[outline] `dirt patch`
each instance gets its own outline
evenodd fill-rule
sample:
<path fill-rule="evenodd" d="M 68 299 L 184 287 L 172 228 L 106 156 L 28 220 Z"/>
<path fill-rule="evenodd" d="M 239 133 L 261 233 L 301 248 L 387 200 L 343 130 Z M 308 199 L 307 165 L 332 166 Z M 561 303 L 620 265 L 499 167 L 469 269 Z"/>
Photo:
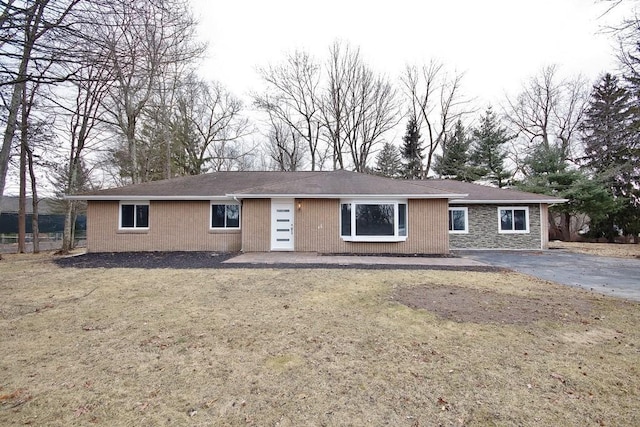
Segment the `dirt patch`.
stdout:
<path fill-rule="evenodd" d="M 414 287 L 405 287 L 397 289 L 392 297 L 398 302 L 412 308 L 430 311 L 445 319 L 461 322 L 509 324 L 526 324 L 541 321 L 579 321 L 587 317 L 591 310 L 591 302 L 580 299 L 568 299 L 556 298 L 549 300 L 538 297 L 529 297 L 463 287 L 425 284 Z"/>

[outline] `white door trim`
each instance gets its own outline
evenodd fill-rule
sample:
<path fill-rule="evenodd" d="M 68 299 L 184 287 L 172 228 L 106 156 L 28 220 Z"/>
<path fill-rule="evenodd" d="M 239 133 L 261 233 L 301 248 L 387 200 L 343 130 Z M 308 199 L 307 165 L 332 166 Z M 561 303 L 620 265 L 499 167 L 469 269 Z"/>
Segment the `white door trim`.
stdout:
<path fill-rule="evenodd" d="M 271 199 L 271 251 L 294 251 L 294 219 L 295 215 L 294 208 L 294 199 Z"/>

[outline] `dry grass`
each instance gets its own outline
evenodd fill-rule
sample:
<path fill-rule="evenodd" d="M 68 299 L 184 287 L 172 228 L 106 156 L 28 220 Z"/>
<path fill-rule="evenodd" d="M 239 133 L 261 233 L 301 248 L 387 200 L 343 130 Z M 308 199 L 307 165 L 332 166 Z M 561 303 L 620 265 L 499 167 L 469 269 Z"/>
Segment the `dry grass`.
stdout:
<path fill-rule="evenodd" d="M 549 243 L 549 247 L 553 249 L 562 249 L 578 253 L 582 253 L 601 256 L 623 258 L 640 259 L 640 244 L 626 244 L 604 243 L 572 242 L 553 241 Z"/>
<path fill-rule="evenodd" d="M 517 274 L 417 271 L 233 269 L 207 270 L 60 269 L 49 262 L 46 255 L 40 257 L 9 255 L 1 262 L 0 344 L 0 425 L 207 425 L 387 425 L 404 426 L 463 425 L 640 425 L 640 335 L 639 305 L 542 282 Z M 412 309 L 392 299 L 398 290 L 426 285 L 464 288 L 488 294 L 509 295 L 508 303 L 517 305 L 517 297 L 541 300 L 580 300 L 590 308 L 587 315 L 567 312 L 566 316 L 522 324 L 450 321 L 430 311 Z"/>

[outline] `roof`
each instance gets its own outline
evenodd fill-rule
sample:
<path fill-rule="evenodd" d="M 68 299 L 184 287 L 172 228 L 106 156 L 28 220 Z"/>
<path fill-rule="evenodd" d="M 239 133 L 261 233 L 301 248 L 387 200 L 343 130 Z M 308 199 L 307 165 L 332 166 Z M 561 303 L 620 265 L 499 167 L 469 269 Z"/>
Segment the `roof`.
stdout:
<path fill-rule="evenodd" d="M 567 199 L 556 198 L 548 195 L 519 191 L 511 189 L 499 188 L 493 187 L 486 185 L 471 183 L 447 179 L 429 179 L 423 182 L 431 187 L 438 188 L 445 192 L 458 193 L 465 193 L 469 196 L 465 198 L 451 200 L 451 203 L 471 204 L 494 203 L 543 203 L 550 204 L 567 202 Z"/>
<path fill-rule="evenodd" d="M 219 198 L 258 198 L 281 197 L 329 198 L 346 197 L 358 198 L 373 197 L 442 198 L 456 198 L 467 197 L 465 193 L 451 192 L 423 185 L 422 181 L 406 181 L 341 170 L 335 171 L 305 172 L 215 172 L 206 174 L 176 178 L 96 191 L 79 195 L 66 196 L 70 199 L 93 200 L 209 200 Z"/>
<path fill-rule="evenodd" d="M 170 179 L 96 191 L 79 195 L 66 196 L 70 199 L 93 200 L 199 200 L 265 198 L 279 197 L 296 198 L 360 198 L 383 197 L 422 198 L 447 198 L 453 203 L 562 203 L 566 200 L 538 194 L 522 192 L 451 180 L 401 180 L 342 170 L 330 171 L 304 172 L 268 172 L 264 171 L 218 172 Z"/>

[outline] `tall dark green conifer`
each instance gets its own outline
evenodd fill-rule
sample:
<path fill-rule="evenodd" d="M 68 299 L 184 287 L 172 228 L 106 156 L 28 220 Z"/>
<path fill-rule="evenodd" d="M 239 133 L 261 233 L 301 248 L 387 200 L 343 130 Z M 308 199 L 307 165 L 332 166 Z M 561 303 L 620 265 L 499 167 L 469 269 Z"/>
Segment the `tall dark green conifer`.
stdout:
<path fill-rule="evenodd" d="M 609 210 L 606 216 L 599 221 L 592 224 L 592 232 L 597 236 L 613 240 L 621 229 L 626 234 L 637 234 L 640 230 L 640 148 L 637 128 L 632 99 L 628 90 L 620 86 L 616 77 L 606 73 L 593 89 L 589 106 L 586 111 L 582 127 L 585 156 L 582 160 L 583 166 L 592 172 L 597 180 L 607 187 L 615 201 L 616 208 Z M 630 80 L 632 86 L 634 81 Z"/>
<path fill-rule="evenodd" d="M 562 233 L 562 240 L 571 241 L 576 230 L 571 229 L 572 222 L 571 218 L 577 215 L 587 214 L 593 223 L 603 220 L 607 212 L 614 208 L 613 200 L 606 187 L 597 181 L 590 178 L 581 171 L 570 168 L 563 158 L 564 157 L 562 147 L 558 145 L 547 147 L 540 145 L 527 157 L 525 164 L 525 179 L 517 184 L 521 190 L 568 199 L 567 203 L 558 204 L 550 207 L 550 212 L 559 216 L 560 220 L 559 227 Z"/>
<path fill-rule="evenodd" d="M 446 137 L 442 144 L 442 155 L 435 155 L 433 170 L 441 177 L 470 182 L 475 179 L 475 175 L 469 164 L 469 155 L 470 141 L 461 120 L 458 120 L 454 132 Z"/>
<path fill-rule="evenodd" d="M 589 105 L 585 113 L 585 118 L 581 127 L 585 154 L 583 164 L 599 175 L 608 174 L 622 164 L 626 162 L 625 153 L 630 142 L 631 134 L 632 113 L 629 92 L 624 88 L 619 86 L 617 77 L 607 73 L 602 78 L 599 84 L 594 86 Z"/>
<path fill-rule="evenodd" d="M 421 137 L 418 126 L 417 121 L 415 117 L 411 117 L 408 122 L 405 135 L 403 138 L 403 145 L 401 151 L 402 157 L 404 160 L 404 177 L 407 179 L 420 179 L 424 178 L 423 159 L 423 150 L 422 143 L 420 139 Z"/>
<path fill-rule="evenodd" d="M 493 184 L 501 188 L 507 185 L 508 181 L 512 174 L 506 167 L 505 164 L 507 153 L 504 145 L 514 138 L 508 132 L 506 128 L 501 126 L 499 119 L 492 110 L 492 107 L 488 107 L 484 115 L 480 120 L 480 126 L 473 131 L 473 137 L 471 148 L 470 160 L 479 179 L 484 179 L 488 180 Z"/>

